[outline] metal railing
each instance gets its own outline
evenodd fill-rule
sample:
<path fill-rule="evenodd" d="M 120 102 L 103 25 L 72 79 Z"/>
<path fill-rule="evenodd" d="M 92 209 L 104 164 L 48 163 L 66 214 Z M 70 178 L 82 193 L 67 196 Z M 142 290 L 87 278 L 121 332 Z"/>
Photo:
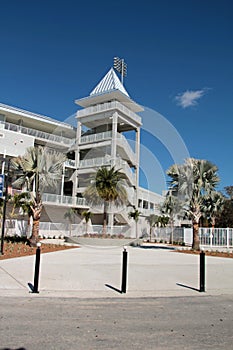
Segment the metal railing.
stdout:
<path fill-rule="evenodd" d="M 4 122 L 4 129 L 12 131 L 17 132 L 31 136 L 41 139 L 46 140 L 50 142 L 62 143 L 69 146 L 73 144 L 74 142 L 74 140 L 61 136 L 41 131 L 35 129 L 29 128 L 22 126 L 17 125 L 12 123 L 6 122 Z"/>
<path fill-rule="evenodd" d="M 69 159 L 67 159 L 65 163 L 65 166 L 68 167 L 72 167 L 72 168 L 76 167 L 76 163 L 75 160 Z"/>
<path fill-rule="evenodd" d="M 212 247 L 227 247 L 225 248 L 233 247 L 233 228 L 201 228 L 200 227 L 199 232 L 200 245 Z"/>
<path fill-rule="evenodd" d="M 87 207 L 85 208 L 89 207 L 87 206 L 85 198 L 74 197 L 70 196 L 60 196 L 62 195 L 44 193 L 42 196 L 42 199 L 43 203 L 50 203 L 58 205 L 58 204 L 63 205 L 82 207 Z"/>
<path fill-rule="evenodd" d="M 100 166 L 106 165 L 110 165 L 111 163 L 111 158 L 106 156 L 104 157 L 99 157 L 87 159 L 80 160 L 79 165 L 80 168 L 99 167 Z"/>
<path fill-rule="evenodd" d="M 112 102 L 107 102 L 93 106 L 91 106 L 77 112 L 77 117 L 83 117 L 89 115 L 95 114 L 108 111 L 111 110 L 117 109 L 127 116 L 129 116 L 133 119 L 138 123 L 141 124 L 141 117 L 132 111 L 121 103 L 117 101 L 110 101 Z"/>
<path fill-rule="evenodd" d="M 112 131 L 108 131 L 100 133 L 99 133 L 82 136 L 80 142 L 81 144 L 97 142 L 105 140 L 108 140 L 112 138 Z M 118 145 L 122 147 L 125 151 L 131 161 L 135 164 L 136 160 L 136 156 L 128 142 L 124 135 L 120 133 L 117 133 L 117 141 Z"/>
<path fill-rule="evenodd" d="M 40 222 L 39 228 L 40 230 L 40 236 L 45 237 L 76 236 L 81 236 L 85 234 L 94 235 L 101 235 L 103 231 L 103 225 L 93 225 L 90 223 L 87 224 L 83 221 L 78 224 L 46 222 Z M 199 228 L 200 244 L 203 249 L 213 248 L 214 249 L 221 248 L 232 249 L 233 245 L 233 228 Z M 192 228 L 187 228 L 177 227 L 173 228 L 173 235 L 171 226 L 163 228 L 152 228 L 152 239 L 158 241 L 169 242 L 173 236 L 173 241 L 182 243 L 183 242 L 187 245 L 192 245 L 192 237 L 193 233 Z M 11 220 L 6 220 L 5 224 L 6 232 L 6 236 L 12 236 L 16 235 L 21 236 L 30 236 L 30 228 L 28 225 L 28 221 L 13 219 Z M 107 227 L 107 234 L 114 235 L 120 235 L 126 237 L 135 237 L 135 232 L 134 228 L 127 225 L 117 226 Z M 149 239 L 149 230 L 142 230 L 139 223 L 139 238 Z"/>
<path fill-rule="evenodd" d="M 117 139 L 118 145 L 122 146 L 127 154 L 129 158 L 132 162 L 134 164 L 136 164 L 136 155 L 133 151 L 127 140 L 123 134 L 119 133 L 117 133 Z"/>
<path fill-rule="evenodd" d="M 109 139 L 111 139 L 112 135 L 112 131 L 108 131 L 104 132 L 94 134 L 86 135 L 85 135 L 81 137 L 80 143 L 82 144 L 86 143 L 90 143 L 104 140 Z"/>
<path fill-rule="evenodd" d="M 111 158 L 110 156 L 107 156 L 103 157 L 98 157 L 94 158 L 86 159 L 81 160 L 79 163 L 80 168 L 100 167 L 106 165 L 111 165 Z M 122 169 L 122 170 L 126 175 L 133 185 L 135 185 L 136 177 L 136 175 L 132 172 L 130 167 L 127 162 L 121 159 L 116 159 L 116 163 L 115 165 L 117 169 Z"/>

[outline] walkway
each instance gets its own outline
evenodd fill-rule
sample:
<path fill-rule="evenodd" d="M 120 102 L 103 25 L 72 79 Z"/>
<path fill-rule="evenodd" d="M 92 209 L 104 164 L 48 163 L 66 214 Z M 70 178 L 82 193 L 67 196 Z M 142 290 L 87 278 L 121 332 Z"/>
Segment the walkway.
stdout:
<path fill-rule="evenodd" d="M 233 266 L 233 260 L 225 258 L 206 257 L 206 293 L 198 293 L 199 285 L 199 256 L 179 253 L 166 249 L 127 247 L 128 255 L 128 278 L 127 291 L 125 295 L 118 292 L 121 287 L 122 247 L 84 247 L 41 255 L 41 262 L 39 286 L 39 294 L 29 294 L 30 290 L 28 284 L 33 284 L 35 256 L 24 257 L 0 261 L 0 296 L 30 296 L 35 297 L 53 296 L 87 298 L 122 298 L 174 296 L 191 296 L 233 294 L 233 280 L 232 276 Z"/>

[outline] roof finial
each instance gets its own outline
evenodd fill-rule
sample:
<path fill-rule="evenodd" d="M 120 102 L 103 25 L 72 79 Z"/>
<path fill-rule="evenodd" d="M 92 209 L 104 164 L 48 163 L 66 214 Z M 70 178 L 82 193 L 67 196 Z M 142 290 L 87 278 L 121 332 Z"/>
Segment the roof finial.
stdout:
<path fill-rule="evenodd" d="M 127 64 L 123 61 L 125 60 L 118 57 L 114 57 L 114 64 L 113 66 L 116 71 L 118 71 L 121 75 L 121 82 L 123 85 L 123 78 L 126 77 L 127 73 Z"/>

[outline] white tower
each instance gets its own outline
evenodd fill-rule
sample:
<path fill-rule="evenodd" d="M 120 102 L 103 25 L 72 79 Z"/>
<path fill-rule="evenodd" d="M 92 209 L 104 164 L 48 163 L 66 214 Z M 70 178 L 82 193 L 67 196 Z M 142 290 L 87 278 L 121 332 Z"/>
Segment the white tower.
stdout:
<path fill-rule="evenodd" d="M 144 110 L 143 108 L 131 99 L 112 67 L 104 77 L 92 91 L 89 96 L 75 101 L 75 102 L 84 109 L 77 111 L 77 140 L 76 151 L 77 173 L 77 195 L 81 196 L 83 192 L 90 182 L 90 176 L 101 166 L 114 166 L 124 174 L 127 185 L 128 196 L 131 207 L 137 207 L 137 197 L 139 177 L 140 137 L 141 117 L 136 113 Z M 109 215 L 109 225 L 120 224 L 127 224 L 129 221 L 125 207 L 122 211 L 118 211 Z M 101 215 L 96 210 L 96 214 L 92 221 L 97 224 L 103 223 Z M 132 147 L 126 138 L 127 133 L 130 133 L 130 139 L 133 138 Z M 91 211 L 95 213 L 92 207 Z"/>

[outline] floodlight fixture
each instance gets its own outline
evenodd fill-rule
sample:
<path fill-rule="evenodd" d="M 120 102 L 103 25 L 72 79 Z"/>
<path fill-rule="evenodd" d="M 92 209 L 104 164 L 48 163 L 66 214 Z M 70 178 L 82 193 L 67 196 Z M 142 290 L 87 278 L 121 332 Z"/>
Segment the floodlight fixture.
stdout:
<path fill-rule="evenodd" d="M 123 61 L 125 60 L 118 57 L 114 57 L 114 66 L 113 66 L 115 70 L 119 72 L 121 75 L 121 82 L 123 85 L 123 78 L 126 77 L 127 73 L 127 64 Z"/>

